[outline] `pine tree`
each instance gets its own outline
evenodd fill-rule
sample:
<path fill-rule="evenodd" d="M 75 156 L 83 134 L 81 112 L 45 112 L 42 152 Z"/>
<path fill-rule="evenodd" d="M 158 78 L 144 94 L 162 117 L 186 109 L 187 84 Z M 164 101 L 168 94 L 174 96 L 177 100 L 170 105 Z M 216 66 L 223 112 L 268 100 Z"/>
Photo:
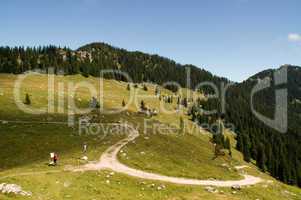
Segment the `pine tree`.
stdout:
<path fill-rule="evenodd" d="M 283 182 L 288 182 L 289 178 L 288 162 L 287 161 L 283 156 L 282 154 L 281 157 L 281 158 L 278 170 L 279 180 Z"/>
<path fill-rule="evenodd" d="M 28 105 L 32 104 L 31 103 L 30 97 L 28 93 L 27 92 L 25 96 L 25 100 L 24 104 Z"/>
<path fill-rule="evenodd" d="M 273 158 L 271 146 L 269 143 L 266 145 L 265 151 L 267 152 L 265 152 L 266 156 L 266 162 L 267 170 L 270 172 L 272 172 L 273 168 Z"/>
<path fill-rule="evenodd" d="M 86 78 L 90 77 L 89 76 L 89 74 L 86 70 L 81 73 L 83 77 L 84 76 Z"/>
<path fill-rule="evenodd" d="M 125 107 L 126 105 L 125 100 L 124 102 L 124 98 L 122 102 L 122 107 Z"/>
<path fill-rule="evenodd" d="M 184 132 L 184 130 L 185 126 L 184 121 L 182 117 L 180 117 L 180 133 L 183 134 Z"/>
<path fill-rule="evenodd" d="M 146 85 L 143 85 L 143 90 L 145 91 L 149 90 L 148 89 Z"/>
<path fill-rule="evenodd" d="M 182 105 L 186 108 L 188 107 L 187 97 L 186 99 L 185 97 L 182 101 Z"/>
<path fill-rule="evenodd" d="M 219 134 L 224 135 L 224 125 L 223 121 L 219 118 L 218 122 L 219 128 L 218 127 Z"/>
<path fill-rule="evenodd" d="M 177 100 L 177 105 L 181 104 L 180 103 L 180 97 L 178 97 Z"/>
<path fill-rule="evenodd" d="M 229 156 L 232 157 L 232 151 L 230 147 L 229 152 Z"/>
<path fill-rule="evenodd" d="M 264 145 L 262 144 L 261 143 L 258 147 L 257 152 L 256 163 L 259 168 L 263 171 L 265 171 L 266 156 L 265 154 Z"/>
<path fill-rule="evenodd" d="M 130 84 L 127 84 L 127 90 L 130 91 Z"/>
<path fill-rule="evenodd" d="M 249 139 L 245 134 L 243 137 L 243 153 L 244 159 L 246 162 L 250 162 L 251 161 L 250 146 Z"/>
<path fill-rule="evenodd" d="M 231 146 L 230 139 L 227 137 L 225 141 L 225 144 L 224 145 L 225 149 L 231 150 Z"/>
<path fill-rule="evenodd" d="M 238 131 L 236 139 L 237 140 L 236 149 L 241 152 L 243 151 L 243 140 L 242 133 L 239 133 Z"/>
<path fill-rule="evenodd" d="M 142 110 L 146 110 L 147 109 L 145 104 L 143 100 L 141 100 L 140 105 L 140 109 Z"/>
<path fill-rule="evenodd" d="M 158 86 L 155 88 L 155 95 L 158 95 L 160 92 Z"/>

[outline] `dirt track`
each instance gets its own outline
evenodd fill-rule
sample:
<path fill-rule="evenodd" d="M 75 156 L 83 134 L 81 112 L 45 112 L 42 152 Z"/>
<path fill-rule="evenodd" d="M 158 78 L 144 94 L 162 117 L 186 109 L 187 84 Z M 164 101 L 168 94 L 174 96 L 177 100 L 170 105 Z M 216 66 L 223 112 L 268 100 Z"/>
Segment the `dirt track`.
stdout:
<path fill-rule="evenodd" d="M 138 131 L 134 129 L 129 126 L 126 127 L 129 129 L 129 135 L 127 138 L 120 141 L 106 150 L 102 155 L 99 161 L 95 164 L 87 164 L 80 168 L 72 170 L 75 171 L 89 171 L 106 169 L 121 173 L 138 178 L 151 180 L 167 182 L 176 184 L 191 185 L 200 185 L 222 187 L 230 187 L 235 185 L 244 186 L 249 185 L 253 185 L 259 183 L 263 181 L 261 178 L 248 175 L 242 175 L 245 179 L 234 181 L 229 181 L 207 180 L 201 180 L 182 178 L 174 177 L 170 177 L 158 174 L 150 173 L 135 169 L 129 167 L 119 162 L 117 156 L 119 151 L 126 145 L 130 142 L 136 139 L 139 135 Z"/>

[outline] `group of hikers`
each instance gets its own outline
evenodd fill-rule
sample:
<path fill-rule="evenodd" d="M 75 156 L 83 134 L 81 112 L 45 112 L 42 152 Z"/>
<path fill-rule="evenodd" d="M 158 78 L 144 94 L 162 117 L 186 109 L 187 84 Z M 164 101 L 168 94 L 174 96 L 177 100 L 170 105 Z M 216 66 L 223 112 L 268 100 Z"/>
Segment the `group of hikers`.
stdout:
<path fill-rule="evenodd" d="M 54 152 L 51 152 L 50 155 L 50 161 L 48 165 L 49 166 L 56 166 L 58 162 L 58 154 Z M 84 143 L 83 148 L 83 154 L 86 154 L 87 152 L 87 147 L 88 147 L 86 143 Z M 86 158 L 87 158 L 87 156 L 83 156 Z"/>
<path fill-rule="evenodd" d="M 52 152 L 51 154 L 50 152 L 50 161 L 49 166 L 56 166 L 57 164 L 58 159 L 58 155 L 56 153 Z"/>

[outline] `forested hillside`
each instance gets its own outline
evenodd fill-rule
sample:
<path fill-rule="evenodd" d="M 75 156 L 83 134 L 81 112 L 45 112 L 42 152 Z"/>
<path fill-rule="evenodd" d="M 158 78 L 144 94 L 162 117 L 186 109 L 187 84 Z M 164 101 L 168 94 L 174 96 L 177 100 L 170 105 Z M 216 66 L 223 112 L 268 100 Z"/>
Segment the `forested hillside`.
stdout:
<path fill-rule="evenodd" d="M 280 133 L 269 127 L 255 117 L 251 112 L 250 99 L 251 88 L 259 81 L 265 79 L 270 79 L 272 83 L 270 87 L 259 92 L 254 98 L 254 106 L 256 110 L 266 116 L 273 118 L 276 109 L 275 100 L 275 91 L 278 87 L 274 83 L 274 79 L 273 75 L 276 70 L 268 70 L 257 74 L 246 81 L 231 88 L 227 96 L 228 110 L 226 118 L 237 126 L 237 147 L 244 155 L 246 161 L 253 159 L 257 161 L 257 165 L 264 171 L 270 172 L 272 176 L 279 178 L 282 181 L 291 184 L 297 184 L 301 187 L 301 136 L 300 132 L 301 128 L 301 106 L 300 102 L 301 96 L 301 68 L 294 66 L 281 66 L 287 68 L 287 76 L 288 80 L 287 84 L 278 88 L 288 88 L 288 129 L 287 133 Z"/>
<path fill-rule="evenodd" d="M 193 87 L 199 83 L 205 81 L 210 81 L 218 84 L 221 81 L 228 81 L 224 78 L 216 77 L 209 72 L 192 65 L 181 65 L 169 59 L 155 55 L 146 54 L 141 52 L 131 52 L 102 43 L 93 43 L 82 47 L 75 51 L 67 48 L 61 48 L 53 46 L 30 48 L 22 48 L 24 47 L 14 48 L 4 47 L 0 48 L 0 72 L 5 73 L 22 73 L 28 70 L 38 69 L 43 70 L 47 70 L 48 67 L 53 67 L 55 72 L 55 73 L 74 74 L 80 73 L 86 76 L 100 76 L 100 71 L 104 69 L 112 69 L 127 72 L 134 82 L 150 81 L 160 84 L 170 81 L 175 81 L 183 87 L 186 87 L 186 77 L 187 77 L 185 69 L 189 68 L 191 72 L 191 86 Z M 112 78 L 121 80 L 125 80 L 124 77 L 117 74 L 105 74 L 105 78 Z M 175 87 L 171 87 L 172 91 L 177 89 Z"/>
<path fill-rule="evenodd" d="M 287 84 L 279 86 L 274 86 L 274 73 L 278 70 L 267 70 L 257 74 L 242 83 L 230 87 L 226 96 L 226 113 L 206 116 L 193 109 L 192 116 L 192 120 L 196 120 L 201 124 L 207 123 L 212 124 L 222 118 L 225 124 L 233 123 L 235 127 L 235 131 L 237 135 L 237 149 L 243 153 L 245 161 L 250 162 L 254 160 L 259 168 L 263 171 L 268 172 L 273 176 L 284 182 L 289 184 L 301 186 L 301 114 L 301 90 L 301 68 L 294 66 L 281 66 L 287 68 Z M 275 102 L 275 90 L 281 88 L 287 88 L 288 92 L 288 131 L 285 133 L 281 133 L 271 128 L 255 117 L 251 110 L 251 91 L 257 83 L 265 80 L 271 81 L 271 87 L 265 89 L 255 94 L 253 103 L 256 111 L 273 120 L 276 107 Z M 220 101 L 217 99 L 210 99 L 207 101 L 196 102 L 194 108 L 201 107 L 206 110 L 220 109 Z M 224 145 L 225 140 L 224 138 L 216 140 L 216 142 Z"/>

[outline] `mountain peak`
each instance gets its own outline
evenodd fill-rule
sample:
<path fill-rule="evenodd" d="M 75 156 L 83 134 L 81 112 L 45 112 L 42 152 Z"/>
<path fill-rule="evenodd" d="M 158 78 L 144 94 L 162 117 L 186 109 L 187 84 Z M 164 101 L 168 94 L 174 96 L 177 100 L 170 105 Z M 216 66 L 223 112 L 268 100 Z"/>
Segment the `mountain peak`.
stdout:
<path fill-rule="evenodd" d="M 118 48 L 113 46 L 107 43 L 101 42 L 92 42 L 94 43 L 90 43 L 83 46 L 77 49 L 79 51 L 86 51 L 100 49 L 120 49 Z"/>

